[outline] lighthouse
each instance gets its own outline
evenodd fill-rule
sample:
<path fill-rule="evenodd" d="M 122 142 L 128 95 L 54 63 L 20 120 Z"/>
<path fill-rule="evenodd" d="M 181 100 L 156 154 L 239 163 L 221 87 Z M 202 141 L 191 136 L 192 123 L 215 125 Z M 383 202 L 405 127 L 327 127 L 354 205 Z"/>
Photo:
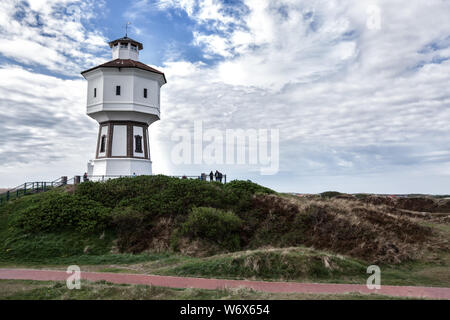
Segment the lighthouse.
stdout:
<path fill-rule="evenodd" d="M 139 53 L 143 48 L 143 44 L 126 36 L 108 43 L 112 51 L 112 60 L 81 73 L 88 82 L 87 97 L 87 115 L 97 121 L 99 125 L 95 159 L 88 162 L 88 175 L 94 176 L 152 175 L 152 163 L 150 155 L 149 133 L 148 129 L 151 124 L 160 119 L 160 89 L 166 82 L 165 74 L 139 61 Z"/>

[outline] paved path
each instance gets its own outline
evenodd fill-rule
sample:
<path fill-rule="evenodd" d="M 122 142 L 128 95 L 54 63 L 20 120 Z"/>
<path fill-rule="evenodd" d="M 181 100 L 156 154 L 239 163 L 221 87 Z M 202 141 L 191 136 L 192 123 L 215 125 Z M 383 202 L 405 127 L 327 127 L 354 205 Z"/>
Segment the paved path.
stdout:
<path fill-rule="evenodd" d="M 81 272 L 81 278 L 90 281 L 97 281 L 104 280 L 112 283 L 123 284 L 139 284 L 175 288 L 189 288 L 210 289 L 212 290 L 222 288 L 251 288 L 257 291 L 276 293 L 298 293 L 321 294 L 341 294 L 357 292 L 364 294 L 375 293 L 385 295 L 403 297 L 413 297 L 450 300 L 450 288 L 426 287 L 398 286 L 382 286 L 380 290 L 369 290 L 365 285 L 347 284 L 326 284 L 283 282 L 274 282 L 235 280 L 212 279 L 179 277 L 136 274 L 104 273 L 90 272 Z M 50 281 L 66 281 L 69 275 L 63 271 L 36 270 L 28 269 L 0 269 L 0 279 L 10 279 Z"/>

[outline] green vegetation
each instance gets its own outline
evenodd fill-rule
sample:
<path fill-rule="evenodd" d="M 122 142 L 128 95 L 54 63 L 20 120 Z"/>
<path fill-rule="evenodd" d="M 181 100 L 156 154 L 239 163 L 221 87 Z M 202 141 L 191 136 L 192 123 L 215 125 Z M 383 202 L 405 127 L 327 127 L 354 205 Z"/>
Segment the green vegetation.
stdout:
<path fill-rule="evenodd" d="M 57 260 L 66 261 L 68 257 L 72 257 L 81 256 L 85 254 L 90 255 L 102 255 L 108 253 L 110 249 L 111 242 L 113 238 L 111 234 L 106 235 L 103 239 L 99 239 L 99 236 L 87 236 L 73 231 L 71 232 L 37 234 L 21 234 L 17 232 L 9 235 L 6 239 L 3 237 L 0 247 L 1 248 L 0 257 L 2 261 L 27 262 L 35 262 L 46 263 Z"/>
<path fill-rule="evenodd" d="M 0 262 L 8 262 L 47 263 L 51 261 L 66 261 L 70 257 L 93 256 L 101 256 L 117 252 L 137 254 L 150 249 L 168 251 L 171 245 L 182 251 L 184 246 L 180 242 L 187 244 L 194 240 L 202 243 L 206 246 L 213 245 L 222 250 L 239 250 L 240 244 L 241 219 L 237 215 L 250 210 L 253 193 L 274 193 L 274 191 L 250 182 L 234 181 L 225 185 L 196 180 L 185 180 L 163 176 L 143 176 L 135 178 L 126 178 L 111 180 L 104 183 L 87 182 L 77 186 L 57 189 L 43 193 L 30 195 L 0 206 Z"/>
<path fill-rule="evenodd" d="M 119 265 L 120 261 L 106 265 L 81 265 L 83 271 L 156 274 L 165 275 L 203 277 L 208 278 L 243 279 L 274 281 L 284 281 L 330 283 L 351 283 L 358 284 L 365 283 L 368 276 L 366 272 L 367 263 L 356 259 L 302 247 L 278 249 L 262 249 L 223 254 L 200 258 L 175 254 L 149 254 L 146 261 Z M 398 265 L 380 265 L 382 272 L 382 283 L 386 285 L 427 286 L 450 287 L 450 275 L 448 271 L 450 263 L 450 253 L 442 254 L 439 261 L 431 262 L 417 261 L 405 263 Z M 60 270 L 65 270 L 66 264 Z"/>
<path fill-rule="evenodd" d="M 30 206 L 16 212 L 16 216 L 13 222 L 13 226 L 24 231 L 26 233 L 30 233 L 49 232 L 70 229 L 83 233 L 91 233 L 97 231 L 104 230 L 109 222 L 110 214 L 110 210 L 102 206 L 101 204 L 86 197 L 58 192 L 51 192 L 40 195 L 38 202 L 33 200 Z"/>
<path fill-rule="evenodd" d="M 213 182 L 172 178 L 164 176 L 143 176 L 134 178 L 122 178 L 101 183 L 89 182 L 73 187 L 60 188 L 43 193 L 29 195 L 0 206 L 0 266 L 64 266 L 76 264 L 91 270 L 115 272 L 144 272 L 158 274 L 209 277 L 301 281 L 362 283 L 367 278 L 366 267 L 374 263 L 382 266 L 384 283 L 395 284 L 450 286 L 450 280 L 448 276 L 450 231 L 448 214 L 436 213 L 425 215 L 418 210 L 423 207 L 438 210 L 447 208 L 448 204 L 443 200 L 414 199 L 397 201 L 370 196 L 348 199 L 335 192 L 326 192 L 320 197 L 297 197 L 277 194 L 272 190 L 248 181 L 233 181 L 225 185 Z"/>
<path fill-rule="evenodd" d="M 176 229 L 173 235 L 172 247 L 177 249 L 180 237 L 188 237 L 194 240 L 202 239 L 216 244 L 224 249 L 231 251 L 239 250 L 240 246 L 239 232 L 243 221 L 232 212 L 226 212 L 222 210 L 211 208 L 199 207 L 197 208 L 193 208 L 191 213 L 188 216 L 186 222 L 182 223 L 180 227 Z"/>
<path fill-rule="evenodd" d="M 228 289 L 214 290 L 192 289 L 176 289 L 142 285 L 122 285 L 109 283 L 104 281 L 95 282 L 81 281 L 81 290 L 68 290 L 64 282 L 46 282 L 14 280 L 0 280 L 0 300 L 104 300 L 209 300 L 213 299 L 230 300 L 276 300 L 280 299 L 285 300 L 360 300 L 383 300 L 400 299 L 398 298 L 373 294 L 369 295 L 365 295 L 356 293 L 335 295 L 329 294 L 301 294 L 297 293 L 285 294 L 264 293 L 248 289 Z"/>
<path fill-rule="evenodd" d="M 369 196 L 370 198 L 370 194 L 360 193 L 353 195 L 358 199 L 359 199 L 363 200 L 368 198 Z"/>
<path fill-rule="evenodd" d="M 170 275 L 221 278 L 255 279 L 262 280 L 278 280 L 287 281 L 291 280 L 308 282 L 315 281 L 322 281 L 332 280 L 345 277 L 360 280 L 364 278 L 366 273 L 366 269 L 362 263 L 358 261 L 305 248 L 288 248 L 284 249 L 271 249 L 247 251 L 230 254 L 216 256 L 188 261 L 171 267 L 161 269 L 155 273 Z"/>
<path fill-rule="evenodd" d="M 336 197 L 342 195 L 342 193 L 335 191 L 327 191 L 320 194 L 320 196 L 324 198 L 331 198 Z"/>
<path fill-rule="evenodd" d="M 285 281 L 327 283 L 348 283 L 361 284 L 366 282 L 368 276 L 366 272 L 367 264 L 363 261 L 302 247 L 277 249 L 262 249 L 236 252 L 229 254 L 222 254 L 202 258 L 181 255 L 167 252 L 142 254 L 137 255 L 119 254 L 99 256 L 86 255 L 52 260 L 46 265 L 39 263 L 2 264 L 0 267 L 21 267 L 66 270 L 67 266 L 74 264 L 79 265 L 82 271 L 121 273 L 137 273 L 231 279 L 243 279 L 273 281 Z M 439 262 L 432 262 L 416 261 L 393 266 L 381 265 L 382 275 L 382 284 L 390 285 L 450 287 L 450 275 L 447 270 L 450 263 L 450 254 L 443 254 Z"/>

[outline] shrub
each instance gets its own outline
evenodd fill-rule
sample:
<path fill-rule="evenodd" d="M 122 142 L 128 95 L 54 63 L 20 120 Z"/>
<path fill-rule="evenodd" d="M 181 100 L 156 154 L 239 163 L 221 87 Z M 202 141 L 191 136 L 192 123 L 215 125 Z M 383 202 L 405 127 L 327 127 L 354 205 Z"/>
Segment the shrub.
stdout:
<path fill-rule="evenodd" d="M 198 208 L 193 208 L 187 219 L 187 221 L 181 224 L 180 228 L 176 230 L 173 240 L 176 242 L 181 237 L 186 237 L 193 239 L 205 240 L 219 245 L 221 248 L 232 251 L 240 249 L 240 242 L 239 233 L 243 221 L 232 212 L 220 210 L 214 208 L 204 207 L 196 207 Z"/>
<path fill-rule="evenodd" d="M 29 233 L 46 232 L 66 230 L 74 230 L 86 233 L 104 229 L 108 225 L 110 218 L 110 210 L 104 207 L 97 202 L 86 198 L 65 193 L 49 192 L 43 197 L 29 206 L 19 211 L 12 222 L 13 226 L 17 227 Z"/>
<path fill-rule="evenodd" d="M 77 187 L 76 194 L 101 203 L 105 206 L 110 208 L 131 206 L 134 210 L 146 213 L 150 213 L 155 216 L 162 215 L 187 215 L 192 208 L 196 206 L 207 206 L 225 209 L 230 209 L 238 201 L 237 196 L 230 192 L 224 191 L 222 184 L 206 182 L 207 181 L 180 179 L 160 175 L 156 176 L 141 176 L 134 178 L 125 178 L 110 180 L 104 183 L 98 182 L 89 182 L 81 184 Z"/>
<path fill-rule="evenodd" d="M 335 191 L 326 191 L 328 192 L 324 192 L 320 194 L 322 196 L 320 197 L 327 198 L 331 198 L 336 197 L 342 195 L 342 193 Z"/>
<path fill-rule="evenodd" d="M 230 191 L 239 196 L 243 196 L 244 195 L 261 193 L 268 194 L 275 194 L 276 192 L 271 189 L 262 186 L 257 184 L 250 181 L 246 181 L 234 180 L 229 183 L 225 185 L 225 189 Z"/>
<path fill-rule="evenodd" d="M 127 252 L 138 253 L 148 249 L 149 240 L 152 236 L 150 231 L 152 227 L 152 220 L 144 213 L 134 210 L 128 206 L 124 208 L 116 209 L 113 213 L 113 224 L 115 225 L 118 237 L 118 241 L 117 244 L 121 252 Z"/>

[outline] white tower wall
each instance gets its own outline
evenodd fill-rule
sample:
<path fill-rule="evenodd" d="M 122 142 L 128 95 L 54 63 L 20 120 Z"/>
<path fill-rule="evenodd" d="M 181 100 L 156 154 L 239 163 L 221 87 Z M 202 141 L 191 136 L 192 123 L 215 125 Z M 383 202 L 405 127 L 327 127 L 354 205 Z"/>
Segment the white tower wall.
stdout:
<path fill-rule="evenodd" d="M 112 157 L 127 157 L 127 126 L 125 125 L 115 125 L 114 124 L 112 145 L 111 154 Z"/>
<path fill-rule="evenodd" d="M 152 174 L 148 126 L 160 119 L 160 87 L 166 83 L 164 74 L 157 70 L 138 62 L 139 52 L 143 45 L 129 38 L 121 38 L 110 43 L 114 60 L 86 71 L 82 73 L 88 83 L 87 114 L 99 123 L 99 128 L 96 152 L 96 159 L 89 162 L 88 167 L 89 175 L 98 176 L 94 180 L 109 176 L 146 175 Z"/>
<path fill-rule="evenodd" d="M 88 82 L 88 93 L 87 114 L 96 120 L 100 123 L 110 120 L 118 120 L 141 121 L 148 123 L 149 125 L 155 121 L 159 120 L 160 112 L 160 95 L 161 79 L 157 75 L 138 69 L 128 69 L 108 68 L 100 68 L 84 74 Z M 120 85 L 120 96 L 116 95 L 116 87 Z M 97 96 L 95 99 L 93 93 L 96 87 L 97 91 Z M 147 89 L 147 98 L 144 98 L 144 89 Z M 140 113 L 137 117 L 134 113 Z"/>

